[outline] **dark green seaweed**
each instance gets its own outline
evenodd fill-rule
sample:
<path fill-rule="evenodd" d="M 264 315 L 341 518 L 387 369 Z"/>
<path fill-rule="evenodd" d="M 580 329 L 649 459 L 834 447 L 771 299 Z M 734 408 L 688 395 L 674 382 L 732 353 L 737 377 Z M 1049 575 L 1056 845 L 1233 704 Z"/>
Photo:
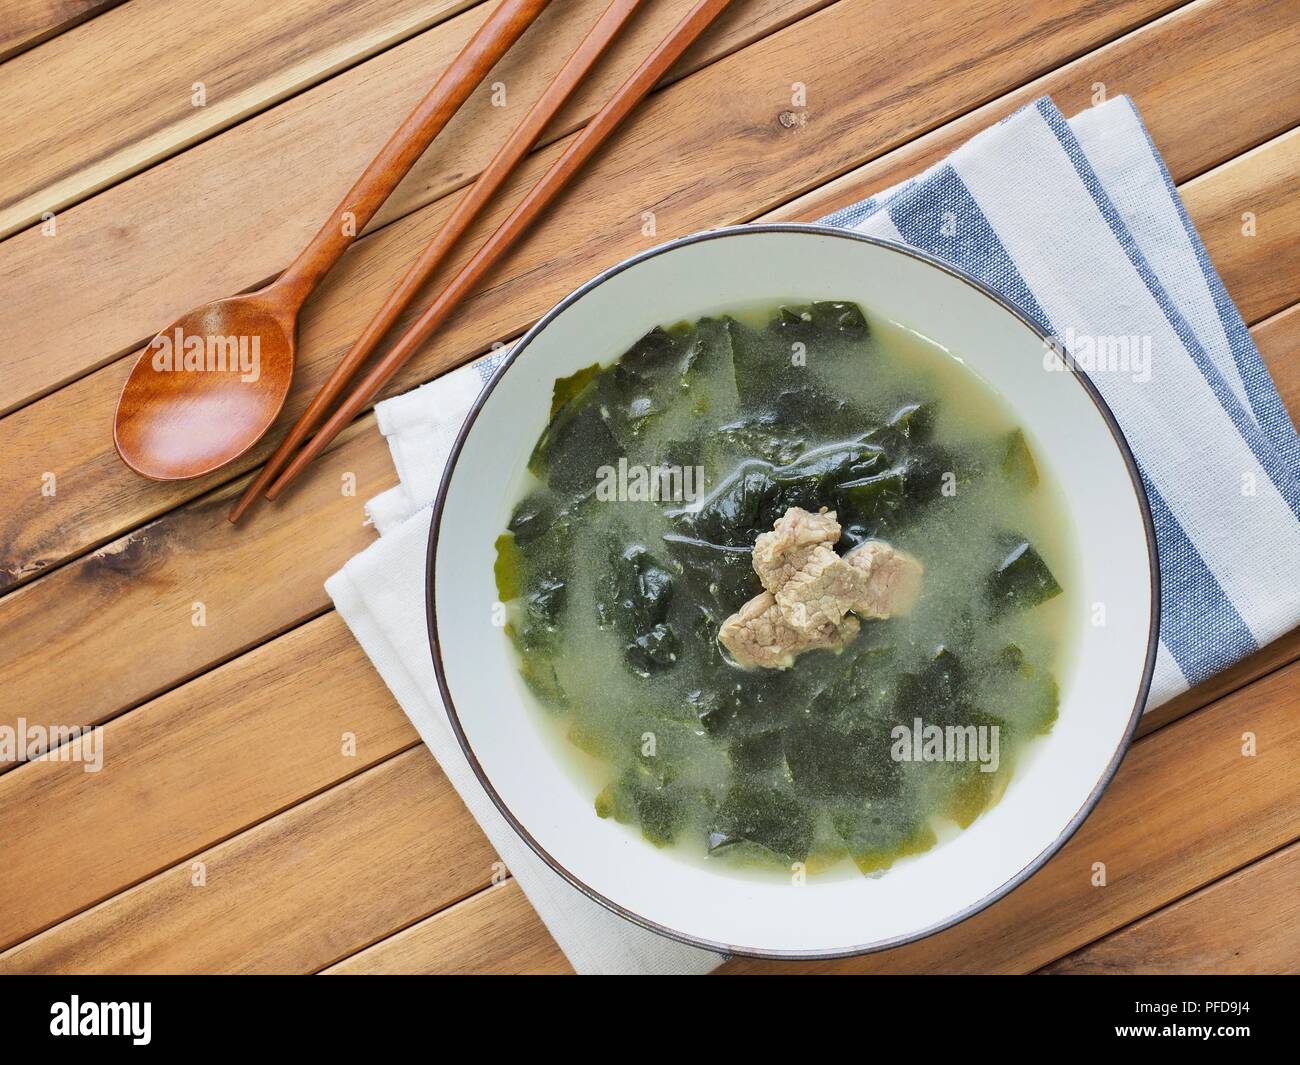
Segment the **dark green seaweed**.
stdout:
<path fill-rule="evenodd" d="M 943 644 L 922 643 L 901 620 L 869 620 L 846 649 L 808 651 L 788 670 L 738 670 L 723 657 L 716 636 L 725 618 L 763 590 L 750 559 L 754 540 L 791 506 L 834 509 L 844 530 L 840 552 L 876 535 L 896 541 L 958 494 L 1000 477 L 1026 494 L 1038 487 L 1039 470 L 1020 430 L 981 444 L 946 444 L 935 401 L 924 394 L 837 393 L 834 370 L 871 374 L 871 328 L 855 303 L 828 301 L 784 306 L 758 329 L 726 315 L 652 329 L 611 366 L 590 365 L 554 383 L 549 421 L 528 462 L 538 483 L 517 503 L 497 544 L 497 595 L 512 606 L 506 630 L 519 654 L 521 675 L 544 705 L 566 712 L 571 742 L 610 765 L 610 778 L 595 800 L 597 814 L 634 825 L 656 847 L 686 841 L 712 855 L 791 863 L 844 855 L 872 874 L 936 841 L 916 783 L 924 768 L 894 759 L 895 730 L 924 725 L 997 727 L 1009 765 L 1011 741 L 1048 732 L 1058 713 L 1059 691 L 1037 645 L 1001 634 L 1016 616 L 1061 593 L 1055 577 L 1027 538 L 1009 535 L 971 580 L 971 602 L 943 622 Z M 649 541 L 644 524 L 618 517 L 598 526 L 591 558 L 576 555 L 580 533 L 606 503 L 596 489 L 601 466 L 616 467 L 620 458 L 674 470 L 704 469 L 709 489 L 703 499 L 654 499 L 664 518 Z M 565 691 L 555 665 L 562 637 L 576 615 L 592 626 L 648 704 L 610 719 L 583 716 L 602 691 Z M 964 826 L 996 799 L 1007 776 L 964 764 L 939 767 L 942 811 Z M 710 779 L 684 771 L 701 750 L 716 758 Z"/>

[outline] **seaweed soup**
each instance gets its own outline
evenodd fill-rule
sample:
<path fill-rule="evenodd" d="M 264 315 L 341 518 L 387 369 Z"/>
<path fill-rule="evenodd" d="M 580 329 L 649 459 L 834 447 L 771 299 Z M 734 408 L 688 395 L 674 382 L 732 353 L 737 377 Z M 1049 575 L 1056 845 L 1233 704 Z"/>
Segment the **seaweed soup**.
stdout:
<path fill-rule="evenodd" d="M 592 816 L 614 819 L 655 846 L 732 875 L 874 875 L 964 829 L 1001 797 L 1009 779 L 1056 720 L 1075 614 L 1073 550 L 1060 497 L 1004 401 L 959 359 L 918 334 L 846 301 L 742 307 L 654 329 L 620 357 L 555 381 L 548 425 L 533 450 L 507 526 L 496 542 L 495 578 L 530 711 L 541 715 L 554 749 L 592 799 Z M 792 508 L 834 511 L 842 532 L 832 549 L 842 556 L 868 541 L 884 541 L 924 569 L 908 612 L 856 620 L 847 645 L 802 651 L 786 668 L 741 667 L 718 639 L 723 622 L 764 591 L 751 556 L 756 539 Z"/>

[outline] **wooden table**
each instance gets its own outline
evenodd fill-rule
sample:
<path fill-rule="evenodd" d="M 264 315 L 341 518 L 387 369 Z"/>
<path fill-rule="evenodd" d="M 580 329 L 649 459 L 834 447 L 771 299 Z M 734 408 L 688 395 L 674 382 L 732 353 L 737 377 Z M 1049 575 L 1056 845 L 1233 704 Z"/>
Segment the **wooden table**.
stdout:
<path fill-rule="evenodd" d="M 116 397 L 139 346 L 185 308 L 263 282 L 284 266 L 491 5 L 470 0 L 124 0 L 23 0 L 0 38 L 0 330 L 0 724 L 103 725 L 104 769 L 50 760 L 0 766 L 0 971 L 565 971 L 568 966 L 336 614 L 321 582 L 371 539 L 361 502 L 394 483 L 387 451 L 368 414 L 342 436 L 299 487 L 237 529 L 224 516 L 267 447 L 205 479 L 177 484 L 146 483 L 117 461 L 109 432 Z M 403 390 L 512 337 L 590 274 L 639 249 L 700 228 L 759 219 L 810 220 L 915 172 L 994 120 L 1046 92 L 1070 115 L 1105 95 L 1133 95 L 1292 412 L 1300 402 L 1300 0 L 945 0 L 738 0 L 536 231 L 394 385 Z M 1294 633 L 1149 716 L 1110 791 L 1076 837 L 1045 869 L 997 905 L 941 935 L 885 954 L 794 968 L 800 971 L 1300 971 L 1300 634 Z M 308 307 L 287 425 L 606 1 L 561 0 L 528 34 L 430 150 Z M 689 3 L 653 0 L 479 228 L 484 234 Z M 736 960 L 728 971 L 770 971 L 783 966 Z M 492 106 L 491 83 L 505 86 L 506 106 Z M 1258 754 L 1242 756 L 1243 734 L 1255 734 Z"/>

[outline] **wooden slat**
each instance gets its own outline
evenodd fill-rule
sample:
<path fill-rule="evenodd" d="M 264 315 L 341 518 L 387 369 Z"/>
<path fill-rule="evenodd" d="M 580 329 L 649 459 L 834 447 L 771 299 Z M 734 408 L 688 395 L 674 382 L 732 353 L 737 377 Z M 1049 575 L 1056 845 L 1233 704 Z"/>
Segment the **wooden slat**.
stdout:
<path fill-rule="evenodd" d="M 0 587 L 20 583 L 191 498 L 263 457 L 395 282 L 450 208 L 441 202 L 358 244 L 308 312 L 301 331 L 297 379 L 280 426 L 249 457 L 205 480 L 165 485 L 144 482 L 120 464 L 104 426 L 130 365 L 117 362 L 0 422 L 0 452 L 10 456 L 0 471 L 0 496 L 14 501 L 0 521 Z M 436 341 L 438 354 L 461 356 L 516 333 L 597 267 L 654 242 L 640 235 L 640 210 L 651 205 L 657 213 L 659 239 L 756 215 L 750 179 L 756 167 L 772 190 L 792 171 L 816 169 L 798 158 L 808 142 L 772 122 L 762 136 L 778 139 L 763 152 L 754 152 L 752 131 L 765 123 L 761 109 L 736 116 L 734 138 L 715 145 L 716 126 L 702 115 L 697 122 L 674 123 L 672 105 L 638 119 L 645 131 L 633 144 L 638 152 L 658 136 L 668 160 L 712 152 L 717 178 L 700 188 L 697 170 L 618 158 L 598 165 L 595 190 L 560 207 L 532 251 L 504 266 L 504 280 L 472 301 L 472 309 L 452 320 Z M 1101 51 L 1111 56 L 1096 70 L 1153 60 L 1147 53 L 1169 54 L 1161 84 L 1183 85 L 1201 77 L 1200 52 L 1183 44 L 1205 32 L 1217 40 L 1221 24 L 1229 22 L 1240 40 L 1267 31 L 1234 1 L 1195 5 L 1197 16 L 1177 14 Z M 1248 147 L 1263 127 L 1253 120 L 1268 109 L 1251 110 L 1249 122 L 1232 119 L 1237 98 L 1225 88 L 1217 97 L 1221 112 L 1159 119 L 1179 145 L 1195 144 L 1206 127 L 1236 129 Z M 765 92 L 753 69 L 738 58 L 732 77 L 701 82 L 694 95 L 683 85 L 681 106 L 717 113 L 711 102 L 735 80 L 735 100 Z M 843 196 L 863 195 L 911 173 L 919 161 L 904 149 L 886 156 L 889 166 L 873 164 Z M 971 131 L 959 121 L 921 139 L 945 150 Z M 1071 92 L 1097 75 L 1092 65 L 1071 64 L 1069 81 L 1056 86 Z M 431 375 L 432 359 L 420 359 L 393 386 L 404 388 Z M 776 62 L 792 70 L 813 42 L 782 50 Z M 772 214 L 777 218 L 817 217 L 801 200 Z M 38 491 L 47 470 L 59 477 L 60 495 L 52 501 Z M 1286 82 L 1281 53 L 1273 52 L 1275 70 L 1261 68 L 1258 74 Z M 859 151 L 870 155 L 875 133 L 867 124 Z M 572 234 L 583 254 L 558 246 Z M 856 78 L 844 71 L 845 85 L 857 87 Z M 591 197 L 605 205 L 597 215 Z M 844 131 L 836 142 L 854 140 Z M 1146 45 L 1147 33 L 1160 40 Z"/>
<path fill-rule="evenodd" d="M 0 840 L 0 950 L 35 933 L 418 742 L 418 736 L 337 614 L 331 612 L 107 724 L 102 733 L 104 768 L 88 774 L 80 763 L 42 759 L 0 778 L 0 823 L 24 826 Z M 76 825 L 76 846 L 67 846 L 68 825 Z"/>
<path fill-rule="evenodd" d="M 1098 807 L 1062 851 L 1025 884 L 987 910 L 953 928 L 922 941 L 880 954 L 803 966 L 739 960 L 728 965 L 732 972 L 793 971 L 887 973 L 920 972 L 1030 972 L 1300 837 L 1300 775 L 1293 770 L 1300 753 L 1300 664 L 1293 664 L 1135 743 Z M 1257 735 L 1258 755 L 1242 756 L 1243 734 Z M 1106 886 L 1093 886 L 1094 864 L 1105 863 Z"/>
<path fill-rule="evenodd" d="M 1294 127 L 1300 108 L 1300 69 L 1274 54 L 1278 44 L 1288 51 L 1300 47 L 1300 24 L 1294 16 L 1294 0 L 1258 3 L 1253 0 L 1198 0 L 1112 43 L 1076 59 L 952 122 L 813 190 L 788 206 L 792 219 L 813 220 L 895 183 L 897 176 L 917 173 L 986 127 L 1043 95 L 1050 95 L 1067 117 L 1115 95 L 1134 98 L 1171 174 L 1180 184 Z M 1224 104 L 1223 94 L 1245 93 L 1250 97 L 1249 114 Z"/>
<path fill-rule="evenodd" d="M 296 973 L 316 971 L 361 949 L 397 929 L 481 889 L 491 881 L 495 856 L 481 834 L 446 835 L 436 827 L 464 815 L 462 804 L 426 749 L 420 747 L 397 757 L 78 916 L 0 955 L 0 973 L 132 973 L 145 972 Z M 194 862 L 202 862 L 207 883 L 194 886 Z"/>
<path fill-rule="evenodd" d="M 371 158 L 490 11 L 482 4 L 59 214 L 56 237 L 31 228 L 0 244 L 0 412 L 28 401 L 129 351 L 192 306 L 252 287 L 277 273 L 301 250 Z M 549 9 L 497 66 L 403 181 L 370 225 L 377 228 L 465 184 L 490 158 L 604 7 L 607 0 L 568 0 Z M 568 131 L 587 119 L 687 7 L 690 0 L 659 0 L 637 16 L 556 120 L 556 132 Z M 673 76 L 714 59 L 828 0 L 755 0 L 724 16 L 680 63 Z M 508 107 L 493 106 L 491 85 L 506 85 Z M 59 293 L 60 315 L 44 315 L 51 293 Z M 1146 8 L 1161 0 L 1127 0 L 1123 7 Z"/>
<path fill-rule="evenodd" d="M 391 462 L 371 423 L 359 423 L 346 444 L 323 457 L 322 469 L 295 506 L 264 515 L 255 538 L 228 524 L 225 514 L 240 483 L 206 496 L 0 600 L 0 653 L 4 660 L 5 683 L 0 694 L 0 723 L 15 725 L 18 718 L 72 724 L 100 722 L 322 611 L 328 602 L 321 584 L 332 568 L 373 541 L 373 532 L 363 526 L 360 501 L 397 483 Z"/>
<path fill-rule="evenodd" d="M 1269 975 L 1300 974 L 1300 844 L 1294 844 L 1042 969 L 1044 974 L 1159 974 Z M 409 958 L 405 964 L 418 964 L 419 958 Z"/>
<path fill-rule="evenodd" d="M 0 955 L 0 972 L 257 970 L 315 971 L 441 910 L 436 895 L 462 897 L 490 882 L 481 835 L 463 829 L 469 815 L 455 802 L 432 814 L 430 790 L 447 789 L 444 781 L 414 773 L 433 770 L 427 751 L 418 747 L 199 856 L 222 876 L 226 895 L 212 901 L 188 887 L 188 863 L 162 874 Z M 726 966 L 729 971 L 995 972 L 1032 971 L 1243 866 L 1300 837 L 1300 778 L 1291 770 L 1300 755 L 1300 664 L 1295 664 L 1136 743 L 1098 808 L 1062 852 L 1026 884 L 988 910 L 944 933 L 894 951 L 832 962 L 792 965 L 739 960 Z M 443 964 L 454 970 L 468 963 L 448 943 L 470 941 L 451 920 L 402 945 L 403 966 Z M 349 906 L 341 912 L 334 871 L 351 876 Z M 1240 745 L 1247 730 L 1258 736 L 1258 754 L 1244 758 Z M 1092 887 L 1095 862 L 1106 864 L 1107 887 Z M 468 848 L 475 855 L 450 874 L 445 866 Z M 553 950 L 538 935 L 523 936 L 532 949 Z M 522 955 L 514 963 L 523 971 L 542 961 Z M 496 934 L 514 937 L 517 930 L 503 922 Z M 312 889 L 302 885 L 314 875 L 326 880 Z M 473 920 L 495 928 L 492 913 Z M 442 886 L 424 891 L 431 877 Z"/>
<path fill-rule="evenodd" d="M 1249 322 L 1272 314 L 1294 301 L 1294 281 L 1300 271 L 1300 127 L 1184 185 L 1180 191 L 1189 213 L 1197 220 L 1197 227 L 1209 253 L 1243 317 Z M 1251 266 L 1263 257 L 1272 267 L 1261 277 Z M 1266 180 L 1269 171 L 1279 179 Z"/>
<path fill-rule="evenodd" d="M 230 0 L 218 3 L 133 0 L 78 31 L 66 33 L 0 68 L 0 172 L 7 176 L 0 190 L 0 238 L 170 155 L 435 24 L 478 2 L 473 0 Z M 203 84 L 206 102 L 198 106 L 192 99 L 195 83 Z"/>
<path fill-rule="evenodd" d="M 1300 374 L 1292 373 L 1291 368 L 1300 356 L 1300 306 L 1292 306 L 1261 323 L 1252 330 L 1252 334 L 1278 389 L 1284 404 L 1292 414 L 1293 424 L 1300 413 Z"/>
<path fill-rule="evenodd" d="M 113 7 L 123 0 L 7 0 L 3 18 L 0 22 L 0 63 Z"/>
<path fill-rule="evenodd" d="M 357 473 L 359 498 L 366 498 L 392 478 L 386 445 L 361 421 L 350 441 L 326 454 L 301 489 L 257 515 L 256 536 L 226 523 L 223 509 L 239 482 L 191 503 L 0 600 L 0 662 L 8 676 L 3 723 L 35 708 L 56 707 L 65 724 L 97 722 L 301 621 L 328 605 L 320 583 L 369 537 L 358 525 L 358 500 L 338 495 L 339 477 L 348 470 Z M 1269 148 L 1288 139 L 1284 137 L 1247 157 L 1258 187 L 1268 190 L 1293 183 L 1298 172 L 1273 169 Z M 1203 178 L 1193 217 L 1214 208 L 1214 175 L 1237 172 L 1229 163 Z M 195 600 L 207 603 L 208 628 L 191 628 L 189 610 Z M 550 259 L 559 254 L 555 241 L 579 237 L 572 228 L 549 236 Z M 1272 258 L 1251 263 L 1252 270 L 1265 273 L 1276 266 Z M 1286 257 L 1261 239 L 1246 247 Z M 51 677 L 47 662 L 57 654 L 64 667 Z M 512 304 L 504 298 L 492 308 L 502 314 Z M 1290 210 L 1300 231 L 1300 202 Z M 146 653 L 154 646 L 167 648 L 166 656 Z M 104 678 L 102 683 L 83 684 L 86 675 Z M 1289 279 L 1300 286 L 1299 270 Z M 485 295 L 495 301 L 498 287 Z M 597 228 L 590 239 L 610 230 Z"/>
<path fill-rule="evenodd" d="M 477 975 L 547 975 L 568 974 L 574 971 L 514 880 L 509 879 L 386 939 L 324 971 L 328 975 L 397 974 L 450 975 L 471 973 Z"/>

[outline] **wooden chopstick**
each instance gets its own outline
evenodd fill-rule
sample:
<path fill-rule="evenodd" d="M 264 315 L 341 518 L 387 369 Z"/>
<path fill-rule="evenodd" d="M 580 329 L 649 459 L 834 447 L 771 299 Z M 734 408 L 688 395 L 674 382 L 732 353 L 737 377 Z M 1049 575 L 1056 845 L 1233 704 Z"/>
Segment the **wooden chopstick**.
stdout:
<path fill-rule="evenodd" d="M 461 200 L 457 207 L 346 353 L 323 386 L 246 489 L 228 516 L 231 522 L 237 522 L 255 499 L 282 469 L 339 396 L 412 299 L 542 133 L 639 6 L 641 0 L 613 0 L 541 96 Z"/>
<path fill-rule="evenodd" d="M 297 454 L 265 493 L 272 500 L 359 414 L 418 349 L 422 342 L 446 319 L 479 280 L 561 190 L 701 32 L 728 6 L 730 0 L 700 0 L 625 82 L 554 163 L 507 218 L 413 324 L 402 335 L 305 446 Z"/>

